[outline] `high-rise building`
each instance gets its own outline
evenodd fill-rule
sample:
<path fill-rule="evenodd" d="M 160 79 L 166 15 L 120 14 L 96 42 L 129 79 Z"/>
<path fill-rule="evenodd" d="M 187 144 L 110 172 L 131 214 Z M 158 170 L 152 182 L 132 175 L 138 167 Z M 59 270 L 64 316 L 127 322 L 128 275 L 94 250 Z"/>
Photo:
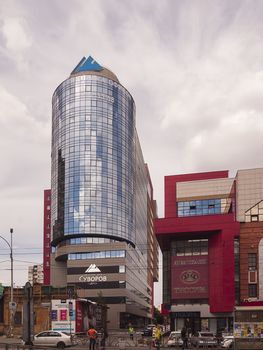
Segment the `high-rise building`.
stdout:
<path fill-rule="evenodd" d="M 51 256 L 51 286 L 76 286 L 78 297 L 96 301 L 98 297 L 102 297 L 109 307 L 109 328 L 127 327 L 129 323 L 143 326 L 152 316 L 153 282 L 158 279 L 157 266 L 157 242 L 154 235 L 153 222 L 156 213 L 151 182 L 147 166 L 145 165 L 136 130 L 135 117 L 135 104 L 131 95 L 120 83 L 115 74 L 100 65 L 91 57 L 84 57 L 65 81 L 60 84 L 54 93 L 52 103 L 52 168 L 51 191 L 51 227 L 52 233 L 51 242 L 53 249 Z"/>
<path fill-rule="evenodd" d="M 31 284 L 32 285 L 36 283 L 41 284 L 43 284 L 44 280 L 43 275 L 43 266 L 42 264 L 38 264 L 38 265 L 29 266 L 28 269 L 28 280 Z"/>

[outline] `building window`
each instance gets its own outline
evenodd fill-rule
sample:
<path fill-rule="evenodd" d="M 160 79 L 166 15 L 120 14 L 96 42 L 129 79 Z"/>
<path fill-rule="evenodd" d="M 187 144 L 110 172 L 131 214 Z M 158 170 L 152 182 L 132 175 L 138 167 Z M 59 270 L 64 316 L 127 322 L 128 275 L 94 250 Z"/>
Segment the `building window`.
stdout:
<path fill-rule="evenodd" d="M 248 253 L 248 269 L 251 270 L 257 270 L 257 254 L 255 253 Z"/>
<path fill-rule="evenodd" d="M 96 252 L 78 253 L 70 253 L 69 256 L 69 260 L 77 260 L 96 259 L 115 258 L 125 258 L 125 251 L 123 250 L 114 250 L 112 251 L 100 251 Z"/>
<path fill-rule="evenodd" d="M 251 221 L 254 222 L 259 221 L 259 219 L 258 215 L 251 215 Z"/>
<path fill-rule="evenodd" d="M 248 296 L 251 297 L 257 297 L 257 284 L 249 284 L 248 287 Z"/>
<path fill-rule="evenodd" d="M 125 273 L 125 266 L 124 265 L 120 265 L 119 268 L 119 273 Z"/>
<path fill-rule="evenodd" d="M 172 244 L 172 255 L 175 256 L 185 256 L 204 255 L 208 255 L 208 240 L 206 239 L 201 239 L 199 240 L 193 240 L 173 241 Z"/>
<path fill-rule="evenodd" d="M 231 201 L 229 198 L 225 198 L 221 199 L 219 198 L 215 199 L 196 200 L 177 202 L 177 214 L 179 217 L 192 216 L 210 215 L 217 214 L 222 214 L 230 211 L 231 205 L 230 206 Z"/>
<path fill-rule="evenodd" d="M 126 286 L 126 282 L 124 281 L 119 281 L 119 288 L 125 288 Z"/>

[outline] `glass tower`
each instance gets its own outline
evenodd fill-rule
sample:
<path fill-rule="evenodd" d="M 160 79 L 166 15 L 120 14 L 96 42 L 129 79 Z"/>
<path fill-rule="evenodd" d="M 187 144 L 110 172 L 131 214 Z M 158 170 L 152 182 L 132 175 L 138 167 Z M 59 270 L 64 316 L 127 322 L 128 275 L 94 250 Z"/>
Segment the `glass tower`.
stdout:
<path fill-rule="evenodd" d="M 115 75 L 102 67 L 90 57 L 87 60 L 83 59 L 70 75 L 56 90 L 53 96 L 52 155 L 52 213 L 53 243 L 57 243 L 66 237 L 87 236 L 96 236 L 120 239 L 135 245 L 134 209 L 135 151 L 135 107 L 133 99 L 129 92 L 119 83 Z"/>
<path fill-rule="evenodd" d="M 103 292 L 103 296 L 109 307 L 109 327 L 116 328 L 121 327 L 126 328 L 130 322 L 143 326 L 152 316 L 153 281 L 157 281 L 156 269 L 157 263 L 157 244 L 154 239 L 153 222 L 155 215 L 155 207 L 152 195 L 150 176 L 144 161 L 135 125 L 135 104 L 131 95 L 119 82 L 116 76 L 109 70 L 101 66 L 91 57 L 84 57 L 72 72 L 70 77 L 60 84 L 54 93 L 52 101 L 52 168 L 51 191 L 51 225 L 52 233 L 51 242 L 53 249 L 50 260 L 51 284 L 55 286 L 76 286 L 78 297 L 96 301 L 97 294 Z"/>

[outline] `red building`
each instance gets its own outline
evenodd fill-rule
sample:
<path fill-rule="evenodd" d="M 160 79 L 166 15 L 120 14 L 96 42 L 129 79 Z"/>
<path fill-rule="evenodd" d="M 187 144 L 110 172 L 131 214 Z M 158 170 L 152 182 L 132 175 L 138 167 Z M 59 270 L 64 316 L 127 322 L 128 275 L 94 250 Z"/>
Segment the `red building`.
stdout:
<path fill-rule="evenodd" d="M 51 191 L 49 188 L 48 190 L 44 190 L 44 212 L 43 233 L 43 264 L 44 282 L 45 286 L 50 284 L 50 254 L 51 250 L 50 245 L 51 238 L 50 240 L 51 228 Z"/>
<path fill-rule="evenodd" d="M 163 255 L 163 293 L 164 305 L 169 311 L 172 328 L 181 329 L 184 324 L 193 332 L 202 329 L 209 329 L 215 332 L 220 329 L 232 328 L 232 314 L 235 301 L 238 297 L 235 293 L 235 244 L 238 245 L 239 229 L 239 223 L 235 219 L 235 179 L 228 179 L 228 171 L 217 171 L 204 173 L 169 176 L 165 177 L 165 217 L 155 220 L 156 233 Z"/>

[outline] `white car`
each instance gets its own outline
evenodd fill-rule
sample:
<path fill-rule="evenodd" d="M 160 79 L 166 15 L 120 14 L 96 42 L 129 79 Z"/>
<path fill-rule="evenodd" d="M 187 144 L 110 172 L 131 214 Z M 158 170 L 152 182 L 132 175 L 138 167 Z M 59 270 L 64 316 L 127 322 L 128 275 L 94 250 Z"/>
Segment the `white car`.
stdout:
<path fill-rule="evenodd" d="M 202 331 L 201 332 L 197 332 L 194 336 L 191 337 L 190 341 L 193 346 L 198 348 L 203 347 L 217 347 L 218 344 L 217 339 L 212 332 Z"/>
<path fill-rule="evenodd" d="M 60 348 L 66 348 L 64 347 L 75 345 L 74 341 L 73 336 L 68 333 L 64 332 L 50 330 L 48 331 L 44 331 L 39 333 L 35 335 L 32 341 L 34 346 L 57 347 Z"/>
<path fill-rule="evenodd" d="M 169 347 L 173 347 L 182 346 L 183 342 L 182 338 L 181 337 L 181 331 L 172 331 L 169 336 L 168 338 L 167 345 Z"/>
<path fill-rule="evenodd" d="M 221 343 L 221 347 L 224 348 L 230 349 L 233 348 L 234 344 L 234 337 L 232 336 L 226 336 Z"/>

